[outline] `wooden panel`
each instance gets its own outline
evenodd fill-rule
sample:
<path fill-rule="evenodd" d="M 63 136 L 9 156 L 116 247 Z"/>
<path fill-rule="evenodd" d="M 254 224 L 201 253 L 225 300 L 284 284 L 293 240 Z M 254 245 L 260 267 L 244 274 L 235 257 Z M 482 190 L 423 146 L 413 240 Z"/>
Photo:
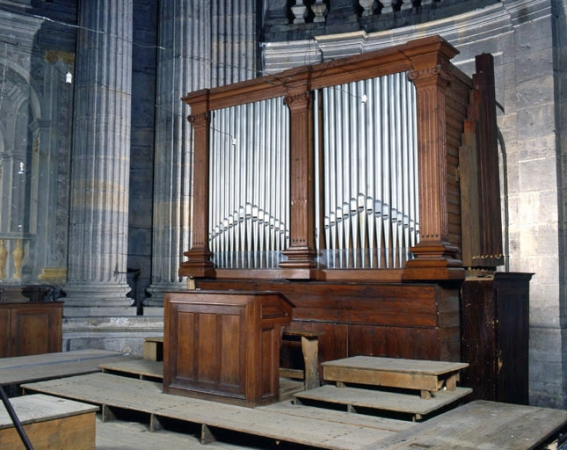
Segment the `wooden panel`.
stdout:
<path fill-rule="evenodd" d="M 282 293 L 294 306 L 294 320 L 312 320 L 343 323 L 374 324 L 393 326 L 436 326 L 438 321 L 437 300 L 439 288 L 436 284 L 417 285 L 413 284 L 360 284 L 309 282 L 296 282 L 292 283 L 263 280 L 198 280 L 197 286 L 204 290 L 219 290 L 272 291 Z M 459 295 L 454 288 L 455 298 Z"/>
<path fill-rule="evenodd" d="M 11 316 L 9 308 L 0 308 L 0 358 L 15 356 L 15 350 L 13 349 L 14 343 L 12 337 L 10 316 Z"/>
<path fill-rule="evenodd" d="M 174 350 L 175 359 L 177 363 L 176 366 L 176 377 L 180 377 L 193 380 L 197 379 L 197 375 L 196 371 L 197 365 L 197 355 L 194 355 L 196 326 L 196 318 L 194 313 L 188 312 L 180 312 L 176 315 L 177 323 L 176 331 L 177 335 L 177 351 Z"/>
<path fill-rule="evenodd" d="M 62 343 L 62 302 L 41 303 L 25 302 L 27 303 L 0 304 L 0 322 L 3 326 L 1 332 L 4 338 L 0 342 L 0 355 L 7 356 L 22 356 L 61 351 Z"/>
<path fill-rule="evenodd" d="M 49 352 L 49 324 L 50 318 L 47 312 L 39 310 L 28 310 L 28 311 L 16 313 L 13 317 L 13 328 L 19 338 L 16 343 L 16 348 L 17 354 L 22 355 L 40 354 Z"/>
<path fill-rule="evenodd" d="M 242 381 L 245 375 L 244 368 L 241 364 L 243 351 L 242 347 L 244 327 L 242 325 L 240 316 L 236 315 L 224 315 L 220 317 L 220 330 L 221 335 L 220 344 L 222 350 L 218 356 L 220 359 L 220 377 L 219 382 L 222 386 L 222 389 L 233 389 L 237 392 L 241 392 Z"/>
<path fill-rule="evenodd" d="M 217 322 L 217 315 L 198 313 L 196 326 L 197 334 L 196 339 L 197 345 L 193 347 L 192 351 L 194 352 L 197 359 L 197 367 L 196 380 L 199 384 L 204 383 L 216 384 L 216 379 L 218 372 L 218 357 L 220 353 L 217 349 L 219 345 L 220 331 Z M 185 330 L 179 329 L 179 335 L 182 340 L 187 331 L 191 333 L 194 330 Z"/>
<path fill-rule="evenodd" d="M 403 328 L 372 326 L 360 326 L 354 325 L 349 327 L 349 356 L 363 355 L 406 358 L 411 359 L 435 359 L 451 361 L 459 361 L 458 355 L 453 352 L 448 355 L 445 349 L 448 340 L 442 341 L 438 328 Z M 455 327 L 450 336 L 459 343 L 459 329 Z"/>
<path fill-rule="evenodd" d="M 357 355 L 366 355 L 458 361 L 460 357 L 460 308 L 458 286 L 442 287 L 436 284 L 361 284 L 306 282 L 297 281 L 293 283 L 262 280 L 198 280 L 197 284 L 200 289 L 227 290 L 232 289 L 256 291 L 260 290 L 280 292 L 295 306 L 291 329 L 322 332 L 319 342 L 319 361 L 327 361 Z M 301 367 L 300 352 L 284 347 L 282 365 L 294 367 Z"/>
<path fill-rule="evenodd" d="M 528 404 L 529 399 L 528 384 L 529 372 L 528 368 L 529 312 L 529 281 L 532 274 L 510 273 L 496 273 L 493 277 L 469 279 L 464 283 L 462 290 L 462 319 L 463 323 L 462 336 L 462 348 L 463 360 L 470 363 L 470 367 L 463 373 L 463 383 L 474 388 L 474 398 L 522 404 Z"/>
<path fill-rule="evenodd" d="M 261 372 L 261 384 L 262 388 L 261 393 L 262 398 L 264 398 L 276 395 L 277 396 L 275 383 L 276 377 L 279 377 L 279 346 L 276 342 L 275 330 L 272 327 L 267 329 L 263 329 L 261 333 L 262 349 L 262 354 L 267 355 L 262 359 Z M 274 368 L 277 368 L 277 374 L 274 373 Z"/>

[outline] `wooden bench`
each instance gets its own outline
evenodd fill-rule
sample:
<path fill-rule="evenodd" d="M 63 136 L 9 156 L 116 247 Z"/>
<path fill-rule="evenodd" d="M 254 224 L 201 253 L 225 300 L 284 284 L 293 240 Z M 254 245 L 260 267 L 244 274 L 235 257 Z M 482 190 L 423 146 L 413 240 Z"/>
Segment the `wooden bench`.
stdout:
<path fill-rule="evenodd" d="M 288 330 L 284 330 L 282 340 L 293 340 L 300 339 L 304 362 L 305 370 L 292 369 L 284 368 L 280 368 L 280 376 L 288 378 L 303 379 L 305 384 L 305 389 L 308 390 L 316 388 L 320 386 L 320 381 L 318 361 L 318 338 L 325 333 L 306 331 Z"/>
<path fill-rule="evenodd" d="M 459 371 L 467 367 L 468 363 L 417 360 L 361 356 L 347 358 L 323 363 L 323 380 L 336 382 L 338 387 L 347 384 L 361 384 L 373 386 L 380 386 L 420 391 L 423 399 L 431 399 L 431 393 L 444 389 L 454 391 L 459 380 Z"/>
<path fill-rule="evenodd" d="M 12 405 L 21 422 L 30 442 L 35 449 L 55 449 L 94 450 L 96 435 L 96 413 L 99 408 L 95 406 L 41 394 L 12 398 L 11 401 Z M 0 450 L 19 449 L 24 447 L 9 415 L 0 402 Z"/>

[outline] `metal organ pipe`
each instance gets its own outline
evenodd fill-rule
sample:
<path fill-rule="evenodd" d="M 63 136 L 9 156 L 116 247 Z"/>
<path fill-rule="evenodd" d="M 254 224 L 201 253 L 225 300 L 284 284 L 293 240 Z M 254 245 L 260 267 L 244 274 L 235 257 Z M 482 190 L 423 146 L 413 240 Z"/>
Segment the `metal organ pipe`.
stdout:
<path fill-rule="evenodd" d="M 277 254 L 288 246 L 289 232 L 289 113 L 281 97 L 269 100 L 222 109 L 213 112 L 211 121 L 210 188 L 210 226 L 209 239 L 214 262 L 219 268 L 264 268 L 277 267 L 279 260 Z"/>
<path fill-rule="evenodd" d="M 411 257 L 409 248 L 419 243 L 419 230 L 416 99 L 415 89 L 404 72 L 323 89 L 314 93 L 315 187 L 316 225 L 316 245 L 321 257 L 321 264 L 330 268 L 399 268 Z M 257 268 L 274 268 L 278 266 L 280 252 L 288 247 L 290 207 L 290 127 L 289 112 L 280 98 L 214 111 L 211 124 L 210 246 L 215 264 L 220 267 Z"/>
<path fill-rule="evenodd" d="M 404 72 L 368 80 L 322 89 L 322 118 L 315 117 L 316 124 L 320 120 L 323 126 L 321 146 L 322 156 L 318 170 L 322 172 L 323 182 L 318 184 L 324 192 L 316 192 L 316 199 L 322 199 L 319 207 L 323 213 L 324 238 L 322 263 L 328 267 L 345 268 L 374 267 L 400 268 L 410 256 L 409 248 L 419 241 L 419 220 L 417 182 L 417 142 L 415 89 Z"/>

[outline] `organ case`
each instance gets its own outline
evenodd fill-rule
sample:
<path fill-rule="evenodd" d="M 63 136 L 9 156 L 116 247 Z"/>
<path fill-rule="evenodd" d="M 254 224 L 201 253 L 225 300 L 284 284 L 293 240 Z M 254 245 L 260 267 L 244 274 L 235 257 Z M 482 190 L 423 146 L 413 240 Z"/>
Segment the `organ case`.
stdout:
<path fill-rule="evenodd" d="M 320 343 L 321 360 L 364 354 L 380 356 L 451 360 L 460 360 L 459 289 L 465 277 L 462 248 L 467 248 L 467 267 L 475 255 L 490 254 L 483 267 L 502 263 L 500 225 L 487 227 L 487 222 L 500 215 L 499 191 L 485 189 L 485 178 L 498 173 L 496 157 L 485 158 L 479 151 L 495 151 L 493 121 L 487 121 L 483 111 L 494 108 L 494 86 L 490 84 L 491 57 L 482 56 L 476 64 L 481 75 L 471 79 L 449 61 L 459 52 L 440 37 L 431 37 L 369 53 L 299 68 L 227 86 L 190 93 L 183 100 L 190 105 L 194 136 L 194 184 L 192 245 L 179 269 L 180 276 L 192 278 L 199 289 L 267 291 L 281 292 L 296 306 L 291 328 L 326 332 Z M 460 182 L 468 179 L 465 192 Z M 485 88 L 488 95 L 475 94 Z"/>

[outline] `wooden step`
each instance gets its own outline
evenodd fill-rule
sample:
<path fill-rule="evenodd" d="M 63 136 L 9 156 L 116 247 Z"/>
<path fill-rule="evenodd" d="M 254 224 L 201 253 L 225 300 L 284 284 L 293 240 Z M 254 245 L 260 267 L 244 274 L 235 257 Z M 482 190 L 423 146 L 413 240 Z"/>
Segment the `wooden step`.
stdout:
<path fill-rule="evenodd" d="M 100 367 L 103 373 L 108 373 L 129 376 L 134 376 L 143 380 L 157 381 L 161 382 L 163 379 L 163 362 L 144 359 L 136 357 L 132 357 L 128 360 L 115 362 L 111 361 L 101 364 Z"/>
<path fill-rule="evenodd" d="M 34 448 L 94 450 L 95 446 L 95 420 L 98 407 L 94 406 L 41 394 L 12 398 L 11 400 L 12 406 L 16 412 L 31 443 Z M 14 427 L 10 417 L 4 407 L 0 402 L 0 450 L 23 448 L 19 435 Z"/>
<path fill-rule="evenodd" d="M 361 356 L 358 356 L 322 363 L 324 380 L 348 384 L 356 384 L 391 387 L 396 388 L 418 390 L 428 392 L 435 392 L 445 388 L 450 391 L 455 390 L 459 375 L 459 370 L 468 367 L 468 363 L 463 363 L 417 360 Z"/>
<path fill-rule="evenodd" d="M 429 400 L 422 399 L 419 395 L 375 390 L 326 385 L 319 388 L 295 394 L 297 401 L 303 404 L 335 404 L 344 405 L 349 412 L 357 412 L 361 408 L 398 413 L 409 416 L 415 420 L 419 420 L 423 417 L 429 415 L 454 403 L 472 393 L 472 388 L 457 388 L 453 391 L 444 390 L 435 392 Z"/>

